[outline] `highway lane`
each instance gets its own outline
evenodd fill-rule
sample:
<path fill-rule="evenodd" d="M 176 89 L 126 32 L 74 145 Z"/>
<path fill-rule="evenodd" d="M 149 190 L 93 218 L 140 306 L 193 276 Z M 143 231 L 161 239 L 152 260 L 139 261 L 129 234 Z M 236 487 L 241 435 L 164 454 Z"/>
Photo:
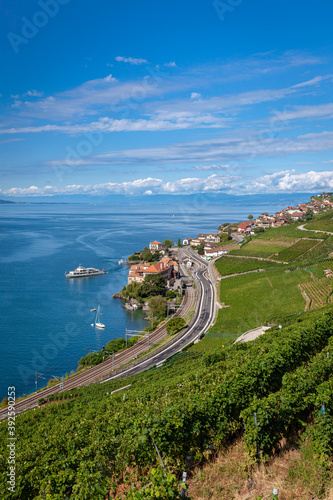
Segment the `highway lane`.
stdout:
<path fill-rule="evenodd" d="M 214 318 L 214 288 L 211 284 L 207 272 L 207 263 L 198 258 L 192 258 L 201 266 L 199 270 L 194 273 L 199 287 L 199 303 L 197 304 L 194 321 L 191 326 L 184 330 L 182 334 L 177 336 L 171 346 L 168 343 L 164 348 L 160 348 L 156 354 L 152 353 L 149 358 L 134 362 L 134 366 L 125 367 L 107 379 L 109 380 L 125 377 L 145 370 L 156 364 L 160 363 L 183 348 L 197 338 L 199 334 L 208 329 Z M 63 390 L 66 390 L 104 380 L 109 373 L 128 362 L 132 360 L 147 349 L 147 338 L 139 342 L 130 348 L 115 356 L 114 362 L 110 359 L 74 377 L 63 382 Z M 60 391 L 60 384 L 57 384 L 25 399 L 15 404 L 17 414 L 30 408 L 37 406 L 39 398 L 43 398 Z M 194 304 L 194 290 L 188 287 L 184 308 L 173 316 L 180 316 L 185 317 L 192 308 Z M 151 342 L 155 343 L 165 336 L 165 326 L 156 330 L 151 336 Z M 5 407 L 0 413 L 0 420 L 4 420 L 7 416 L 7 410 Z"/>

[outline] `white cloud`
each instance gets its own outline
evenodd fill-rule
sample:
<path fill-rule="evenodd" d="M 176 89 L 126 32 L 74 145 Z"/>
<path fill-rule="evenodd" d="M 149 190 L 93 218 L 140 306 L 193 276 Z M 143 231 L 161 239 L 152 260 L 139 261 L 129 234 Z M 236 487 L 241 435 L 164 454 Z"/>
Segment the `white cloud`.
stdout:
<path fill-rule="evenodd" d="M 114 76 L 113 78 L 112 74 L 109 74 L 106 78 L 105 76 L 105 81 L 108 82 L 116 82 L 118 81 Z"/>
<path fill-rule="evenodd" d="M 197 100 L 201 98 L 202 97 L 200 93 L 192 92 L 190 97 L 192 101 L 193 100 Z"/>
<path fill-rule="evenodd" d="M 332 78 L 333 75 L 327 75 L 323 76 L 317 76 L 307 81 L 294 85 L 293 88 L 298 88 L 305 87 L 311 85 L 315 85 L 326 79 Z"/>
<path fill-rule="evenodd" d="M 120 56 L 116 56 L 115 59 L 118 62 L 123 62 L 128 63 L 132 65 L 138 65 L 145 64 L 149 64 L 149 63 L 146 59 L 138 58 L 126 57 Z"/>
<path fill-rule="evenodd" d="M 39 92 L 39 91 L 32 89 L 34 90 L 28 90 L 25 94 L 24 92 L 23 97 L 41 97 L 43 96 L 43 92 Z"/>
<path fill-rule="evenodd" d="M 281 121 L 285 121 L 297 119 L 304 119 L 308 118 L 313 119 L 320 119 L 324 117 L 329 118 L 333 118 L 333 103 L 329 103 L 325 104 L 309 106 L 294 106 L 292 109 L 280 112 L 276 112 L 274 115 L 277 119 Z"/>
<path fill-rule="evenodd" d="M 294 170 L 286 170 L 263 176 L 255 180 L 248 188 L 248 191 L 252 193 L 269 192 L 311 192 L 327 190 L 330 191 L 333 189 L 333 171 L 320 171 L 322 172 L 311 171 L 303 173 L 298 173 Z"/>
<path fill-rule="evenodd" d="M 164 66 L 167 67 L 177 67 L 176 63 L 173 61 L 172 62 L 164 63 Z"/>
<path fill-rule="evenodd" d="M 150 190 L 148 190 L 144 192 L 144 195 L 151 195 L 154 193 Z"/>
<path fill-rule="evenodd" d="M 301 135 L 292 139 L 276 137 L 266 138 L 260 134 L 256 133 L 241 136 L 221 137 L 205 140 L 170 144 L 165 147 L 160 147 L 124 149 L 90 157 L 79 158 L 77 162 L 81 165 L 155 164 L 203 162 L 205 164 L 224 162 L 237 161 L 244 159 L 252 159 L 258 157 L 281 157 L 296 154 L 305 154 L 332 150 L 333 132 L 326 131 L 322 133 Z M 66 159 L 59 159 L 47 163 L 52 166 L 66 164 Z"/>

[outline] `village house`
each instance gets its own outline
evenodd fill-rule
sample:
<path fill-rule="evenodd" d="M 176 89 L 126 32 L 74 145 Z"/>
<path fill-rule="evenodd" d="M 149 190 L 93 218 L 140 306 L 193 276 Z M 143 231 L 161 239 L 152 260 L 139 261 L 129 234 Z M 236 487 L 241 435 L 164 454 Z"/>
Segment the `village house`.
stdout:
<path fill-rule="evenodd" d="M 192 244 L 190 245 L 195 247 L 200 245 L 201 241 L 201 239 L 200 241 L 197 237 L 196 239 L 192 239 L 191 243 Z"/>
<path fill-rule="evenodd" d="M 290 214 L 292 220 L 295 221 L 296 221 L 300 218 L 304 218 L 304 214 L 303 212 L 295 211 Z"/>
<path fill-rule="evenodd" d="M 184 238 L 182 242 L 182 243 L 184 246 L 189 245 L 191 244 L 192 240 L 192 238 Z"/>
<path fill-rule="evenodd" d="M 247 235 L 251 233 L 251 230 L 254 225 L 255 224 L 251 221 L 245 221 L 247 222 L 242 222 L 238 225 L 237 230 L 238 233 L 245 234 Z"/>
<path fill-rule="evenodd" d="M 170 258 L 168 257 L 163 257 L 160 261 L 154 264 L 147 263 L 141 264 L 135 264 L 130 267 L 129 271 L 128 280 L 128 284 L 135 282 L 142 283 L 147 275 L 152 274 L 161 274 L 163 278 L 169 281 L 177 276 L 178 272 L 178 263 Z"/>
<path fill-rule="evenodd" d="M 258 227 L 261 227 L 265 229 L 270 227 L 271 223 L 271 222 L 266 219 L 260 219 L 260 218 L 256 220 L 256 223 Z"/>
<path fill-rule="evenodd" d="M 204 257 L 207 258 L 213 258 L 221 256 L 226 254 L 230 252 L 230 247 L 224 247 L 218 246 L 220 247 L 211 246 L 209 246 L 204 248 Z"/>
<path fill-rule="evenodd" d="M 163 243 L 156 241 L 154 241 L 149 243 L 149 249 L 151 252 L 160 251 L 165 251 L 166 249 L 165 245 Z"/>
<path fill-rule="evenodd" d="M 183 263 L 188 269 L 193 267 L 193 262 L 188 258 L 187 258 L 183 260 Z"/>
<path fill-rule="evenodd" d="M 208 242 L 208 241 L 210 242 L 219 243 L 220 241 L 220 236 L 216 233 L 210 233 L 208 234 L 199 234 L 197 239 L 201 241 Z"/>

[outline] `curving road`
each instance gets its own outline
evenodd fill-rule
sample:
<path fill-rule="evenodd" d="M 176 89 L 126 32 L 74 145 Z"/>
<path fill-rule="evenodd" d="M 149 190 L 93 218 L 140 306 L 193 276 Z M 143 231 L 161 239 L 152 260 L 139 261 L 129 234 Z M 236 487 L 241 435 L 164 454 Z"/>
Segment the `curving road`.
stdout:
<path fill-rule="evenodd" d="M 151 367 L 164 361 L 197 338 L 202 332 L 206 331 L 214 320 L 215 314 L 215 291 L 208 274 L 208 267 L 207 262 L 191 253 L 191 259 L 195 261 L 199 267 L 193 274 L 197 284 L 197 302 L 193 287 L 187 287 L 182 309 L 175 313 L 174 317 L 185 317 L 195 305 L 195 310 L 188 326 L 179 334 L 165 345 L 159 348 L 155 352 L 131 363 L 136 357 L 140 355 L 149 349 L 147 339 L 142 340 L 126 350 L 116 355 L 114 359 L 109 359 L 98 365 L 63 382 L 63 388 L 59 384 L 45 389 L 20 401 L 15 404 L 16 414 L 38 406 L 38 399 L 44 398 L 61 390 L 66 390 L 85 385 L 89 385 L 95 382 L 101 382 L 118 378 L 122 378 L 139 373 Z M 156 329 L 150 337 L 150 345 L 157 343 L 166 336 L 166 329 L 165 324 Z M 0 421 L 6 419 L 8 411 L 6 407 L 0 411 Z M 119 368 L 129 362 L 130 366 Z"/>

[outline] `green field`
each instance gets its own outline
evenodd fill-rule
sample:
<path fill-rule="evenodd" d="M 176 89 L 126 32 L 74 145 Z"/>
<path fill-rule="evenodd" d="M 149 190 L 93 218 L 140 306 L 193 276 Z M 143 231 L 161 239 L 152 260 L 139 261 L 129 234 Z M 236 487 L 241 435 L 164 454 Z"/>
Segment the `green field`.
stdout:
<path fill-rule="evenodd" d="M 308 223 L 305 227 L 308 229 L 314 230 L 332 232 L 333 234 L 333 221 L 332 216 L 330 219 L 322 220 L 320 220 Z"/>
<path fill-rule="evenodd" d="M 286 248 L 287 248 L 288 244 L 281 242 L 275 241 L 274 243 L 266 242 L 262 242 L 255 239 L 243 245 L 240 249 L 231 251 L 230 254 L 231 255 L 249 256 L 256 257 L 269 258 L 271 255 L 274 259 L 274 254 L 279 252 Z"/>
<path fill-rule="evenodd" d="M 281 320 L 285 317 L 303 310 L 305 303 L 297 285 L 311 280 L 310 273 L 304 270 L 289 272 L 278 269 L 256 274 L 250 274 L 228 278 L 220 282 L 220 302 L 231 306 L 219 310 L 216 322 L 212 328 L 211 332 L 235 333 L 239 334 L 268 322 L 276 322 Z"/>
<path fill-rule="evenodd" d="M 303 254 L 318 244 L 318 241 L 314 240 L 301 239 L 293 245 L 279 252 L 278 256 L 274 256 L 274 259 L 279 260 L 282 262 L 290 262 Z"/>
<path fill-rule="evenodd" d="M 301 224 L 294 224 L 282 226 L 278 228 L 268 228 L 265 232 L 260 234 L 255 240 L 270 241 L 274 241 L 278 240 L 282 242 L 291 243 L 295 241 L 300 238 L 311 238 L 318 239 L 322 238 L 322 235 L 314 233 L 310 231 L 301 230 L 297 229 Z"/>
<path fill-rule="evenodd" d="M 333 232 L 333 210 L 329 210 L 329 211 L 316 217 L 315 220 L 314 220 L 310 222 L 305 225 L 305 228 L 313 230 L 315 230 Z"/>
<path fill-rule="evenodd" d="M 305 255 L 306 256 L 300 258 L 301 261 L 302 259 L 306 257 L 307 260 L 318 258 L 318 257 L 327 255 L 331 252 L 333 252 L 333 236 L 329 236 L 321 235 L 326 238 L 322 241 Z"/>
<path fill-rule="evenodd" d="M 258 269 L 267 269 L 280 265 L 273 262 L 238 257 L 223 256 L 216 261 L 215 265 L 218 271 L 221 276 L 225 276 L 233 274 L 242 273 Z"/>

